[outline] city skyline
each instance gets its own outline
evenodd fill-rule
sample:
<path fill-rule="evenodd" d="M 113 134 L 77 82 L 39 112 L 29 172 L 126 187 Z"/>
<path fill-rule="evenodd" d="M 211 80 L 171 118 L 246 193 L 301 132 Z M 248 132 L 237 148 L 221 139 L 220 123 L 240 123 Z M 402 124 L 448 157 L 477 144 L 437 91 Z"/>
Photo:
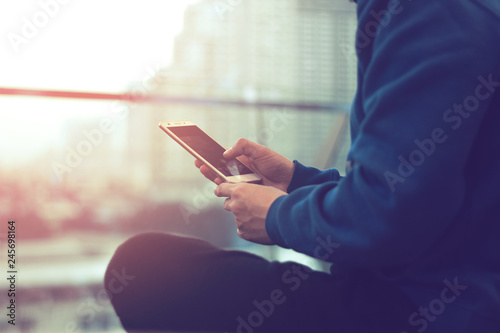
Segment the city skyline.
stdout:
<path fill-rule="evenodd" d="M 330 152 L 319 152 L 318 148 L 332 150 L 325 142 L 331 139 L 330 131 L 335 130 L 342 132 L 337 139 L 343 143 L 334 158 L 339 158 L 338 165 L 343 165 L 349 133 L 343 132 L 350 102 L 354 94 L 356 75 L 354 64 L 345 54 L 345 45 L 354 40 L 355 7 L 349 4 L 320 0 L 307 2 L 296 0 L 266 2 L 250 1 L 240 3 L 222 17 L 212 10 L 217 1 L 203 0 L 188 6 L 185 15 L 185 27 L 176 38 L 172 64 L 161 73 L 161 77 L 150 92 L 155 95 L 241 100 L 253 102 L 310 103 L 344 105 L 334 112 L 313 112 L 274 108 L 239 108 L 235 106 L 157 105 L 143 105 L 128 118 L 129 155 L 131 160 L 138 161 L 131 169 L 130 178 L 148 182 L 151 188 L 160 187 L 172 187 L 191 188 L 200 183 L 196 170 L 186 171 L 193 159 L 160 131 L 153 130 L 159 121 L 187 119 L 193 121 L 224 145 L 231 145 L 240 137 L 246 137 L 268 146 L 291 158 L 296 158 L 308 164 L 316 164 L 319 156 Z M 337 123 L 342 123 L 343 127 L 337 127 Z M 175 191 L 177 197 L 183 194 Z"/>

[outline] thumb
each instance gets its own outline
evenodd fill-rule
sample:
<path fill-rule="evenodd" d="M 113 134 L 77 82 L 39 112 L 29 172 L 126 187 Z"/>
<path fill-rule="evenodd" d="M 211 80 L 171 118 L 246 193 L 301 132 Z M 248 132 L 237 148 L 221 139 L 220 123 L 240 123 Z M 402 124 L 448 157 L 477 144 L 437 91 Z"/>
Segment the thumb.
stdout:
<path fill-rule="evenodd" d="M 231 148 L 224 152 L 223 156 L 228 159 L 235 158 L 242 155 L 252 158 L 256 156 L 258 151 L 262 146 L 249 140 L 242 138 L 240 138 Z"/>

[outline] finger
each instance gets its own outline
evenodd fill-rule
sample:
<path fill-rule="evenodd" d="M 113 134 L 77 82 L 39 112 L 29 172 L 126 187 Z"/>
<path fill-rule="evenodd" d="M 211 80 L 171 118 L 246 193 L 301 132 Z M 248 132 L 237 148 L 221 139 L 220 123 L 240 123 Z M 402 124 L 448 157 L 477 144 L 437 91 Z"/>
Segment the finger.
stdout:
<path fill-rule="evenodd" d="M 215 188 L 214 192 L 216 196 L 221 197 L 231 197 L 232 192 L 234 188 L 236 185 L 235 184 L 227 183 L 222 183 Z"/>
<path fill-rule="evenodd" d="M 224 202 L 223 208 L 228 211 L 231 211 L 231 198 L 226 198 Z"/>
<path fill-rule="evenodd" d="M 218 177 L 217 176 L 210 168 L 205 165 L 202 165 L 200 168 L 200 172 L 208 179 L 212 181 L 216 181 L 214 180 Z"/>
<path fill-rule="evenodd" d="M 195 165 L 199 168 L 201 173 L 208 179 L 212 181 L 217 185 L 221 184 L 225 181 L 221 178 L 211 169 L 198 160 L 195 160 Z"/>
<path fill-rule="evenodd" d="M 196 167 L 199 168 L 204 165 L 202 162 L 196 159 L 194 162 Z"/>
<path fill-rule="evenodd" d="M 235 158 L 242 155 L 247 155 L 245 156 L 253 157 L 254 154 L 256 150 L 260 145 L 257 144 L 253 142 L 243 138 L 240 138 L 231 148 L 225 151 L 223 156 L 228 159 L 233 158 Z"/>
<path fill-rule="evenodd" d="M 243 155 L 242 155 L 237 158 L 237 159 L 244 164 L 249 167 L 252 167 L 253 165 L 253 164 L 250 159 L 247 156 Z"/>

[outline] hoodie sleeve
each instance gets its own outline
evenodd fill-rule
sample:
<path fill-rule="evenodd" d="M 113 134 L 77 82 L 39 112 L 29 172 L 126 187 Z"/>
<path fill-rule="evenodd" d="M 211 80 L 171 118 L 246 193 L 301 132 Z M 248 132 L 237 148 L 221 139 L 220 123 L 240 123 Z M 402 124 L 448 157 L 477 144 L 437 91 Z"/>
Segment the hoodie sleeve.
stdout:
<path fill-rule="evenodd" d="M 309 185 L 317 184 L 321 184 L 330 181 L 338 181 L 341 177 L 339 172 L 335 169 L 331 169 L 323 171 L 313 167 L 308 167 L 295 160 L 294 162 L 295 166 L 294 171 L 291 182 L 287 189 L 287 192 L 290 193 L 294 191 L 299 188 Z"/>
<path fill-rule="evenodd" d="M 499 88 L 500 53 L 499 48 L 497 18 L 473 1 L 406 1 L 388 10 L 387 1 L 359 0 L 357 41 L 359 80 L 353 115 L 359 122 L 348 157 L 354 165 L 344 178 L 338 179 L 314 172 L 323 183 L 306 185 L 295 179 L 289 195 L 278 198 L 272 205 L 266 218 L 266 228 L 272 240 L 277 244 L 313 256 L 320 243 L 337 244 L 326 260 L 355 266 L 376 268 L 410 262 L 432 246 L 450 228 L 460 227 L 453 225 L 465 200 L 467 159 L 495 90 Z M 379 15 L 383 10 L 388 13 L 383 20 L 375 20 L 373 12 Z M 309 174 L 299 166 L 299 174 Z M 376 34 L 372 29 L 379 22 Z"/>

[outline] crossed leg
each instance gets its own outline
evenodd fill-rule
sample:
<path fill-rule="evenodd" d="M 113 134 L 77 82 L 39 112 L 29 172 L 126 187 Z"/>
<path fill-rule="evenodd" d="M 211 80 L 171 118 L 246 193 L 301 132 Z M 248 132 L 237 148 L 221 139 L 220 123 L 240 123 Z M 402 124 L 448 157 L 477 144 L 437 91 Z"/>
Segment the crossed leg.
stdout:
<path fill-rule="evenodd" d="M 161 233 L 146 233 L 132 237 L 118 248 L 109 265 L 105 277 L 105 285 L 109 292 L 113 306 L 124 328 L 129 332 L 157 331 L 228 332 L 248 333 L 259 332 L 336 332 L 347 333 L 408 331 L 408 315 L 414 311 L 410 302 L 392 288 L 365 272 L 340 269 L 333 270 L 334 274 L 312 271 L 305 266 L 291 262 L 282 263 L 272 262 L 246 252 L 220 249 L 202 240 Z M 119 289 L 113 284 L 120 275 L 126 275 L 126 280 Z"/>

